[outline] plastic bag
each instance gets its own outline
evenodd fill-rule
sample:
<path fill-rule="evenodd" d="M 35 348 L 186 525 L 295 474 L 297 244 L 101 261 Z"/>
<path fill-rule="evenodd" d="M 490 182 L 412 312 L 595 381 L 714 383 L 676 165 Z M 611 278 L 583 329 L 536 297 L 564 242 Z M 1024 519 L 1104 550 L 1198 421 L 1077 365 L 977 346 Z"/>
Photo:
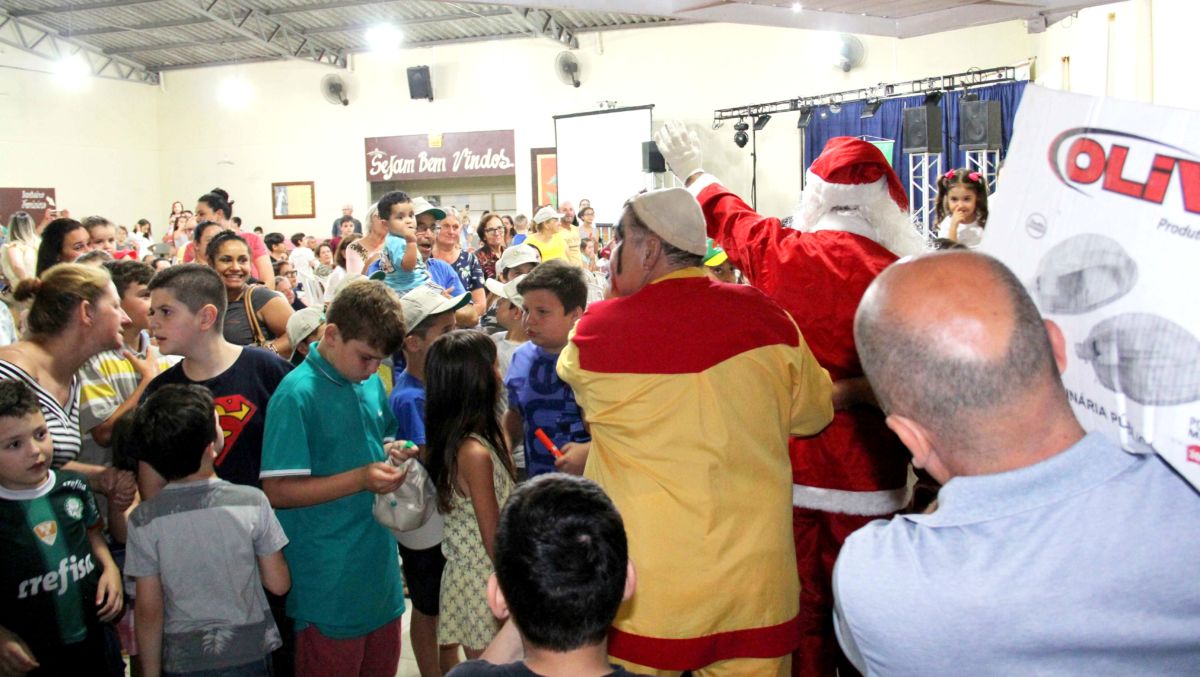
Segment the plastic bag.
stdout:
<path fill-rule="evenodd" d="M 395 460 L 389 457 L 389 463 L 408 469 L 404 484 L 391 493 L 375 495 L 373 513 L 377 521 L 395 534 L 416 530 L 428 522 L 437 511 L 437 492 L 424 466 L 416 458 L 409 459 L 401 464 L 396 464 Z"/>

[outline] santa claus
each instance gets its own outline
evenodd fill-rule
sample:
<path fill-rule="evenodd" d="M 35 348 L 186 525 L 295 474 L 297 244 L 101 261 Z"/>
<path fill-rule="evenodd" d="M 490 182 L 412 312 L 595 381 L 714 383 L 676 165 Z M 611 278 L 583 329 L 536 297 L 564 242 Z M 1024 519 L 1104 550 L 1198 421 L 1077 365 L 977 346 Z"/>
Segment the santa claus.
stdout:
<path fill-rule="evenodd" d="M 835 419 L 819 436 L 791 439 L 789 446 L 793 476 L 793 525 L 801 590 L 800 615 L 802 641 L 793 661 L 793 675 L 856 674 L 839 649 L 833 630 L 831 572 L 844 538 L 865 523 L 901 510 L 910 500 L 909 454 L 887 427 L 882 412 L 875 406 L 857 357 L 853 337 L 853 318 L 861 297 L 876 275 L 900 256 L 919 253 L 926 247 L 909 219 L 904 188 L 879 149 L 867 142 L 849 137 L 833 138 L 811 166 L 794 228 L 784 228 L 778 219 L 758 214 L 703 169 L 698 137 L 681 123 L 669 122 L 654 137 L 672 170 L 696 196 L 706 218 L 707 230 L 751 283 L 772 297 L 792 315 L 816 358 L 834 380 Z"/>

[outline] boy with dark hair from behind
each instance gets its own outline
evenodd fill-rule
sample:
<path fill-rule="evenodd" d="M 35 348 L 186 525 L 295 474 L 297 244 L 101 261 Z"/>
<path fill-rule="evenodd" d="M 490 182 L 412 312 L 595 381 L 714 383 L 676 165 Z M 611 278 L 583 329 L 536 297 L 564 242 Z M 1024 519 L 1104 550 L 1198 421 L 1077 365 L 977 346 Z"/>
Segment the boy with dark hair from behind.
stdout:
<path fill-rule="evenodd" d="M 608 663 L 606 642 L 609 628 L 622 602 L 633 595 L 636 575 L 628 556 L 624 524 L 613 503 L 593 481 L 560 473 L 538 477 L 515 489 L 501 513 L 495 541 L 495 572 L 488 581 L 488 605 L 499 619 L 513 619 L 484 654 L 484 661 L 465 662 L 450 673 L 453 677 L 492 676 L 527 676 L 562 677 L 611 675 L 619 677 L 633 674 Z M 513 626 L 519 635 L 524 660 L 502 664 L 494 664 L 518 658 L 522 653 L 512 635 Z"/>
<path fill-rule="evenodd" d="M 582 472 L 591 440 L 572 389 L 559 378 L 555 368 L 559 353 L 566 347 L 571 330 L 586 308 L 588 289 L 582 270 L 565 262 L 552 260 L 536 266 L 517 286 L 524 312 L 523 322 L 529 341 L 514 351 L 504 383 L 508 393 L 509 407 L 503 419 L 505 429 L 511 440 L 524 440 L 526 470 L 530 478 L 557 469 L 578 474 Z M 540 428 L 561 451 L 563 456 L 557 459 L 535 434 Z"/>
<path fill-rule="evenodd" d="M 54 446 L 34 392 L 21 381 L 0 380 L 0 674 L 61 675 L 125 675 L 116 633 L 110 622 L 122 613 L 123 600 L 121 574 L 105 543 L 98 511 L 86 478 L 76 472 L 50 469 Z"/>
<path fill-rule="evenodd" d="M 206 388 L 193 385 L 168 385 L 155 392 L 132 416 L 136 435 L 119 434 L 118 444 L 134 446 L 133 454 L 154 468 L 168 483 L 158 495 L 134 508 L 129 521 L 126 574 L 136 577 L 136 629 L 143 675 L 236 669 L 238 675 L 271 675 L 269 654 L 283 644 L 262 588 L 283 596 L 290 586 L 289 573 L 281 551 L 288 541 L 264 494 L 256 488 L 231 484 L 216 477 L 213 462 L 224 444 L 224 434 L 218 422 L 212 395 Z"/>
<path fill-rule="evenodd" d="M 325 331 L 315 350 L 279 386 L 269 408 L 262 462 L 263 487 L 291 540 L 284 553 L 294 578 L 286 608 L 296 627 L 296 673 L 301 677 L 347 673 L 367 677 L 395 677 L 401 650 L 401 616 L 405 607 L 395 539 L 373 516 L 374 495 L 393 492 L 405 481 L 406 471 L 386 461 L 390 455 L 398 462 L 416 454 L 405 441 L 384 442 L 395 434 L 397 423 L 388 404 L 388 396 L 376 372 L 381 361 L 400 347 L 405 327 L 399 298 L 385 285 L 364 279 L 349 282 L 334 298 L 327 312 Z"/>

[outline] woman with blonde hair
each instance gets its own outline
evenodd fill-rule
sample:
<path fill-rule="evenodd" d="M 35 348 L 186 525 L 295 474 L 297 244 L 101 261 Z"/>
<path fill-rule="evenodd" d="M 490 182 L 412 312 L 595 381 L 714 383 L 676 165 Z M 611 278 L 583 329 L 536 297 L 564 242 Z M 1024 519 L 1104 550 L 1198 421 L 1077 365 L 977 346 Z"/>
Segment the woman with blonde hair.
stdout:
<path fill-rule="evenodd" d="M 131 322 L 121 307 L 120 299 L 107 271 L 99 267 L 67 263 L 49 267 L 40 278 L 25 279 L 16 287 L 15 300 L 30 305 L 26 319 L 26 337 L 14 344 L 0 348 L 0 379 L 23 381 L 35 392 L 53 443 L 53 467 L 76 471 L 86 476 L 96 491 L 123 504 L 131 501 L 136 487 L 134 474 L 109 467 L 81 463 L 76 460 L 80 450 L 79 401 L 80 387 L 77 374 L 87 360 L 98 353 L 123 348 L 122 328 Z"/>

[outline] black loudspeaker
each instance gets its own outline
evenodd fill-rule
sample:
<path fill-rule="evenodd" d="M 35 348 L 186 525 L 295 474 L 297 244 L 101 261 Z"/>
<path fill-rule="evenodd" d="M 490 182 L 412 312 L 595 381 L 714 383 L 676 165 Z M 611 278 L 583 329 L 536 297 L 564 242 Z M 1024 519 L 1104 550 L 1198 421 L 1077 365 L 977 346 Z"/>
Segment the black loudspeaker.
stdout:
<path fill-rule="evenodd" d="M 416 66 L 407 68 L 407 80 L 411 99 L 422 99 L 433 100 L 433 93 L 429 67 L 427 66 Z"/>
<path fill-rule="evenodd" d="M 663 156 L 659 151 L 654 141 L 642 142 L 642 171 L 648 173 L 661 173 L 667 171 L 665 160 Z"/>
<path fill-rule="evenodd" d="M 961 150 L 997 150 L 1001 148 L 1002 142 L 1000 101 L 992 100 L 978 100 L 974 101 L 960 101 L 959 108 L 958 142 Z"/>
<path fill-rule="evenodd" d="M 920 153 L 941 154 L 943 150 L 941 111 L 938 105 L 934 104 L 903 109 L 902 151 L 909 154 Z"/>

